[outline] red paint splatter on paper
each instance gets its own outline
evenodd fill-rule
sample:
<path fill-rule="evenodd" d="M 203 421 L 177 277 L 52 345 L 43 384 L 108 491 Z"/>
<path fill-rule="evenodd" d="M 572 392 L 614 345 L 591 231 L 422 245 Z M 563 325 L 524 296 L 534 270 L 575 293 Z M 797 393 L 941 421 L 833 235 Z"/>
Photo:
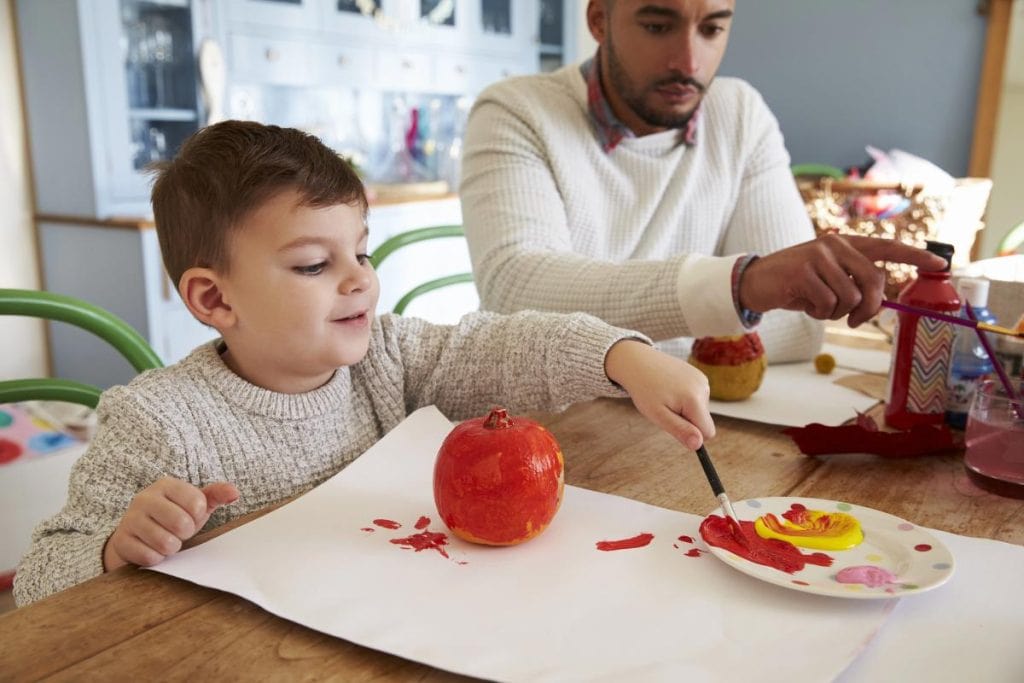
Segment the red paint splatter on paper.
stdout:
<path fill-rule="evenodd" d="M 921 552 L 926 552 L 931 550 L 932 546 L 928 544 L 919 544 L 914 546 L 914 550 Z"/>
<path fill-rule="evenodd" d="M 431 522 L 429 517 L 422 515 L 415 522 L 414 527 L 421 532 L 401 538 L 390 539 L 389 543 L 419 552 L 425 550 L 435 550 L 442 556 L 451 560 L 445 548 L 449 542 L 449 538 L 447 534 L 440 532 L 434 532 L 427 529 Z M 373 524 L 384 529 L 394 530 L 402 527 L 402 523 L 386 518 L 373 519 Z M 372 533 L 377 530 L 371 527 L 361 527 L 362 531 Z M 460 565 L 467 565 L 467 561 L 456 561 Z"/>
<path fill-rule="evenodd" d="M 611 541 L 600 541 L 596 543 L 596 549 L 603 551 L 612 551 L 637 548 L 647 546 L 654 538 L 653 534 L 645 532 L 629 538 Z"/>
<path fill-rule="evenodd" d="M 739 538 L 734 524 L 730 525 L 731 520 L 715 515 L 710 515 L 701 523 L 700 534 L 708 544 L 725 549 L 749 561 L 771 567 L 790 574 L 802 570 L 808 564 L 827 567 L 832 565 L 834 558 L 823 553 L 804 553 L 791 543 L 778 539 L 763 539 L 756 532 L 752 521 L 740 521 Z"/>
<path fill-rule="evenodd" d="M 448 544 L 448 538 L 446 534 L 438 532 L 423 531 L 423 532 L 399 539 L 391 539 L 390 543 L 403 546 L 405 548 L 412 549 L 417 552 L 424 550 L 437 550 L 443 557 L 451 559 L 443 547 Z"/>

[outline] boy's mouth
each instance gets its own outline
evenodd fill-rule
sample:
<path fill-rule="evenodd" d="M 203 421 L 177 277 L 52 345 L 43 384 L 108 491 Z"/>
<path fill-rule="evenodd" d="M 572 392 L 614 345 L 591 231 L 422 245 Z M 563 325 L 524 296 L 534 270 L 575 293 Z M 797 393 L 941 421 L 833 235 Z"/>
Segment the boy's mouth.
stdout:
<path fill-rule="evenodd" d="M 362 323 L 366 321 L 368 317 L 366 309 L 357 313 L 344 317 L 335 319 L 334 322 L 339 323 Z"/>

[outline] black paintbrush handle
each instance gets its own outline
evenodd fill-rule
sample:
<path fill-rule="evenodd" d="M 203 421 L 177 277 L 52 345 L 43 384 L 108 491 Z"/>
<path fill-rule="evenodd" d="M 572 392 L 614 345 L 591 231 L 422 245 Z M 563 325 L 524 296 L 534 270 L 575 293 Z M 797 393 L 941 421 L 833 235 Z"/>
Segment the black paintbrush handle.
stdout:
<path fill-rule="evenodd" d="M 706 448 L 702 445 L 697 451 L 700 462 L 706 476 L 716 497 L 724 493 L 724 488 L 712 463 Z"/>

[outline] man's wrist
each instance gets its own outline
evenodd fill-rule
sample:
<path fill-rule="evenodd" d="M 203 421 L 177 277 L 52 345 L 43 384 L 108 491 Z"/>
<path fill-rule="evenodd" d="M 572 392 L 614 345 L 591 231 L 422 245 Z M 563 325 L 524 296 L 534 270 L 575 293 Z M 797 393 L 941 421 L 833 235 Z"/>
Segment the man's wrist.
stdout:
<path fill-rule="evenodd" d="M 750 329 L 756 327 L 761 321 L 763 314 L 746 308 L 742 304 L 740 294 L 740 288 L 743 276 L 749 265 L 760 257 L 755 254 L 749 254 L 739 257 L 734 265 L 732 272 L 732 291 L 733 301 L 736 311 L 741 322 L 745 328 Z"/>

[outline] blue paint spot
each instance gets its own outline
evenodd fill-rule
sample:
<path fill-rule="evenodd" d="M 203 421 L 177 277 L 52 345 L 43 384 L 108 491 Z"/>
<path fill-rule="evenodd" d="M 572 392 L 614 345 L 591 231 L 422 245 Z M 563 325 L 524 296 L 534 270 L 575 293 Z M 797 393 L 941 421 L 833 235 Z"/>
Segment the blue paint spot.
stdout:
<path fill-rule="evenodd" d="M 0 428 L 8 427 L 14 420 L 13 416 L 9 413 L 5 411 L 0 410 Z"/>
<path fill-rule="evenodd" d="M 754 508 L 760 508 L 762 505 L 760 501 L 756 500 L 748 500 L 747 503 L 748 506 Z"/>
<path fill-rule="evenodd" d="M 940 563 L 936 563 L 932 565 L 932 568 L 939 570 L 945 570 L 950 568 L 952 566 L 948 563 L 942 562 Z"/>
<path fill-rule="evenodd" d="M 44 432 L 31 437 L 28 441 L 28 447 L 33 450 L 41 454 L 47 454 L 52 452 L 75 444 L 76 440 L 65 434 L 57 432 Z"/>

